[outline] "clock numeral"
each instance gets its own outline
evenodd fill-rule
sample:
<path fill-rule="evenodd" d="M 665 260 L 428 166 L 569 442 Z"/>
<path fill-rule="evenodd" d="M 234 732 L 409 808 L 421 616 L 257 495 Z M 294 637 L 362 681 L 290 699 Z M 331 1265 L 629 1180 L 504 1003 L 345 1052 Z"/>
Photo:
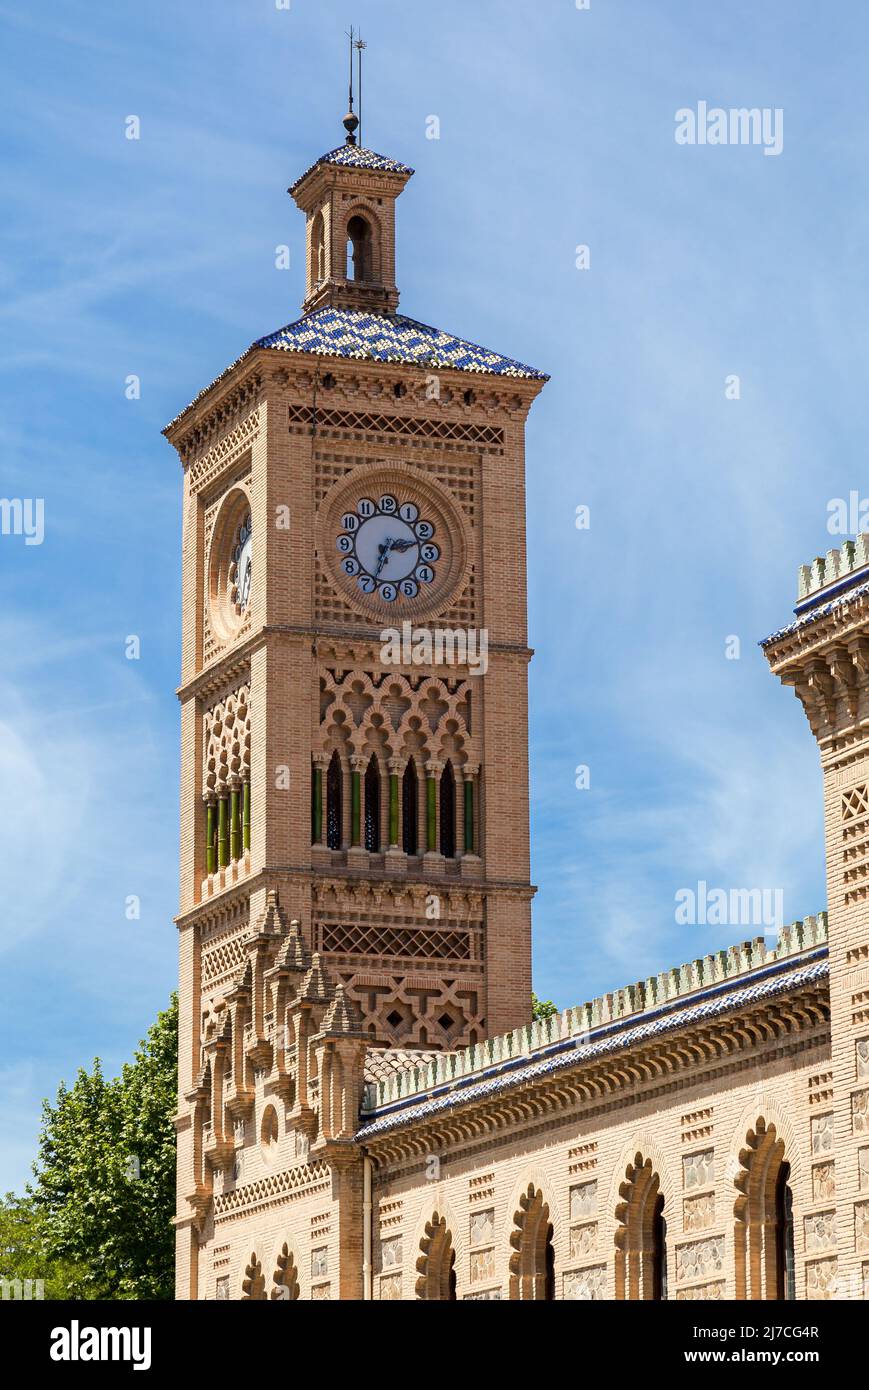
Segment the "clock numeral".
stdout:
<path fill-rule="evenodd" d="M 355 558 L 349 557 L 342 562 L 342 568 L 345 573 L 351 577 L 357 575 L 359 572 L 360 566 Z"/>
<path fill-rule="evenodd" d="M 419 509 L 412 503 L 404 503 L 399 509 L 399 516 L 407 523 L 412 523 L 416 521 L 419 515 Z"/>
<path fill-rule="evenodd" d="M 415 532 L 418 538 L 423 541 L 429 540 L 434 535 L 434 528 L 432 524 L 426 521 L 422 521 L 417 524 L 415 528 Z"/>
<path fill-rule="evenodd" d="M 400 587 L 402 595 L 408 598 L 414 598 L 419 592 L 417 582 L 413 579 L 409 578 L 402 581 Z"/>
<path fill-rule="evenodd" d="M 439 559 L 440 555 L 439 548 L 433 544 L 426 544 L 421 547 L 420 553 L 422 561 L 433 563 Z"/>
<path fill-rule="evenodd" d="M 372 592 L 376 589 L 376 584 L 373 578 L 368 575 L 362 575 L 357 582 L 359 587 L 362 592 L 367 594 Z"/>
<path fill-rule="evenodd" d="M 429 566 L 423 564 L 417 567 L 415 571 L 415 575 L 418 580 L 423 583 L 432 583 L 435 577 L 433 569 Z"/>
<path fill-rule="evenodd" d="M 396 498 L 386 493 L 380 497 L 378 505 L 381 512 L 391 514 L 395 512 L 398 506 Z"/>
<path fill-rule="evenodd" d="M 396 586 L 390 583 L 381 584 L 380 595 L 385 602 L 393 602 L 397 596 Z"/>
<path fill-rule="evenodd" d="M 345 554 L 351 553 L 353 546 L 353 541 L 351 536 L 347 535 L 342 535 L 337 538 L 336 542 L 336 546 L 339 551 Z"/>
<path fill-rule="evenodd" d="M 353 533 L 357 530 L 359 523 L 357 515 L 352 512 L 344 514 L 341 519 L 341 524 L 344 531 Z"/>
<path fill-rule="evenodd" d="M 362 498 L 357 505 L 357 511 L 358 515 L 366 518 L 374 515 L 376 509 L 373 500 L 366 498 Z"/>

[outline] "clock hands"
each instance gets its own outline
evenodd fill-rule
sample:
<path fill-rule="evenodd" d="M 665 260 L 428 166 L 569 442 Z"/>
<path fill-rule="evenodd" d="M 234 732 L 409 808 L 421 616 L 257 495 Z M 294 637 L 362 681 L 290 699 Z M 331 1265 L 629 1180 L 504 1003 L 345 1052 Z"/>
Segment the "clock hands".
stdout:
<path fill-rule="evenodd" d="M 411 548 L 416 542 L 405 539 L 388 537 L 378 547 L 379 560 L 374 577 L 377 578 L 387 561 L 391 551 L 404 552 Z"/>

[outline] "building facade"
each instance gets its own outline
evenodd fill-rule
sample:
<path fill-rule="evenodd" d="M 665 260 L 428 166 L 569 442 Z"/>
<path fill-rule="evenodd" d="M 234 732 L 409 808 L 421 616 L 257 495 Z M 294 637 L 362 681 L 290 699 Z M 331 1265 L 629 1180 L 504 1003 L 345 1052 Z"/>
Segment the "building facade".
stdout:
<path fill-rule="evenodd" d="M 183 1299 L 449 1299 L 862 1298 L 869 1279 L 869 966 L 869 761 L 863 733 L 869 555 L 862 540 L 803 573 L 796 621 L 765 644 L 773 670 L 801 697 L 822 750 L 827 796 L 829 911 L 784 930 L 775 948 L 748 941 L 545 1020 L 531 1023 L 524 490 L 524 424 L 545 374 L 400 314 L 396 282 L 395 205 L 413 170 L 357 145 L 351 116 L 346 143 L 319 159 L 289 190 L 306 222 L 306 288 L 301 319 L 256 342 L 166 428 L 184 468 L 183 561 L 177 1296 Z"/>

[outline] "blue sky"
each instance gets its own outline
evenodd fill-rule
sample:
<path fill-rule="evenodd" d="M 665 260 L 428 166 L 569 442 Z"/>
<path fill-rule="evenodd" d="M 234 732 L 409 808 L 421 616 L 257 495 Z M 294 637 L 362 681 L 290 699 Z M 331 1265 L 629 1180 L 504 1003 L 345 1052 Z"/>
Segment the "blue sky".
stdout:
<path fill-rule="evenodd" d="M 339 143 L 346 98 L 343 30 L 359 23 L 367 41 L 365 143 L 417 168 L 399 207 L 399 282 L 404 312 L 552 372 L 527 431 L 532 773 L 536 989 L 566 1006 L 726 944 L 745 930 L 675 925 L 674 894 L 684 886 L 783 887 L 786 921 L 824 905 L 820 777 L 815 746 L 797 701 L 770 677 L 755 642 L 789 619 L 798 564 L 829 548 L 827 502 L 863 485 L 867 411 L 867 92 L 864 69 L 869 17 L 865 5 L 794 0 L 698 5 L 695 0 L 593 0 L 587 12 L 568 0 L 443 0 L 436 8 L 384 0 L 293 0 L 288 12 L 268 0 L 152 0 L 146 5 L 71 0 L 61 8 L 0 3 L 3 121 L 1 496 L 45 498 L 45 543 L 0 536 L 0 780 L 5 800 L 4 908 L 0 922 L 0 1187 L 21 1186 L 34 1153 L 40 1099 L 97 1053 L 116 1071 L 175 984 L 176 952 L 180 470 L 160 428 L 253 339 L 296 317 L 302 293 L 302 220 L 284 190 L 315 157 Z M 675 111 L 698 103 L 782 108 L 785 146 L 777 158 L 756 147 L 683 147 L 674 142 Z M 289 243 L 292 269 L 275 269 L 274 248 Z M 740 375 L 741 399 L 725 400 L 725 376 Z M 591 789 L 574 788 L 576 765 L 590 766 Z M 125 139 L 125 117 L 140 116 L 141 140 Z M 591 269 L 575 269 L 577 244 L 591 247 Z M 576 531 L 576 506 L 591 507 L 591 529 Z M 141 377 L 141 399 L 125 399 L 125 377 Z M 741 638 L 741 660 L 725 660 L 727 636 Z M 129 634 L 141 638 L 141 660 L 124 657 Z M 426 140 L 427 116 L 440 117 L 441 139 Z M 126 920 L 125 900 L 140 897 L 141 919 Z"/>

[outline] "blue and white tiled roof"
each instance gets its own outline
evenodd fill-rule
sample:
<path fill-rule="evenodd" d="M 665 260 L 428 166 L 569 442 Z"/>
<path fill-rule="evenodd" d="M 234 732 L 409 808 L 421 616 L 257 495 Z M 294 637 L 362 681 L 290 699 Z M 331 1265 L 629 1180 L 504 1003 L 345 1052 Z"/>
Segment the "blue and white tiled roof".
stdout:
<path fill-rule="evenodd" d="M 781 639 L 794 633 L 858 599 L 869 594 L 869 582 L 864 582 L 845 587 L 843 592 L 801 613 L 789 624 L 773 633 L 758 644 L 762 649 Z"/>
<path fill-rule="evenodd" d="M 426 367 L 547 381 L 546 374 L 532 367 L 400 314 L 373 314 L 363 310 L 328 308 L 319 309 L 257 341 L 253 346 L 363 360 L 415 364 Z"/>
<path fill-rule="evenodd" d="M 389 158 L 369 149 L 346 143 L 336 149 L 325 154 L 315 161 L 295 182 L 290 190 L 291 194 L 316 167 L 325 164 L 393 173 L 410 176 L 414 173 L 413 169 L 396 160 Z"/>
<path fill-rule="evenodd" d="M 826 946 L 803 958 L 799 965 L 779 963 L 747 977 L 738 989 L 733 982 L 703 992 L 691 1006 L 656 1010 L 634 1023 L 612 1024 L 581 1037 L 556 1044 L 534 1060 L 514 1059 L 467 1078 L 466 1082 L 437 1087 L 408 1102 L 387 1106 L 364 1117 L 355 1137 L 360 1141 L 440 1115 L 462 1105 L 492 1098 L 501 1092 L 650 1040 L 731 1013 L 762 1000 L 771 999 L 829 978 Z"/>

